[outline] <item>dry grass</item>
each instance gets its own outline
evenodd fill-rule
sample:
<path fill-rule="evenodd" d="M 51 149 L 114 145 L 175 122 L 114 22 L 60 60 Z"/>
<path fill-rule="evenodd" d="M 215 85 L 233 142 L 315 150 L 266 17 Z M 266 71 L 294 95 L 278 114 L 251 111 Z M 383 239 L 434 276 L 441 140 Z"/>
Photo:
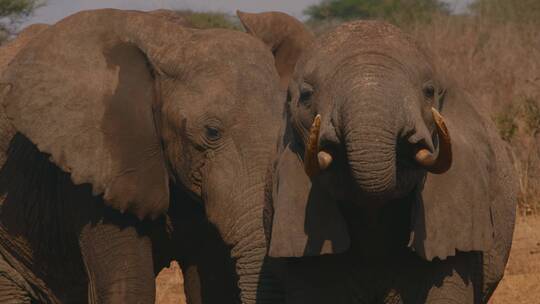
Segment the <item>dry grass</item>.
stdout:
<path fill-rule="evenodd" d="M 481 105 L 492 118 L 497 126 L 502 138 L 509 142 L 514 164 L 520 178 L 520 211 L 525 214 L 538 213 L 540 206 L 540 167 L 538 137 L 540 129 L 540 37 L 539 27 L 532 24 L 522 24 L 510 22 L 500 23 L 478 17 L 457 17 L 439 16 L 430 25 L 420 24 L 412 25 L 409 30 L 412 35 L 430 51 L 438 68 L 443 70 L 474 96 L 475 102 Z"/>

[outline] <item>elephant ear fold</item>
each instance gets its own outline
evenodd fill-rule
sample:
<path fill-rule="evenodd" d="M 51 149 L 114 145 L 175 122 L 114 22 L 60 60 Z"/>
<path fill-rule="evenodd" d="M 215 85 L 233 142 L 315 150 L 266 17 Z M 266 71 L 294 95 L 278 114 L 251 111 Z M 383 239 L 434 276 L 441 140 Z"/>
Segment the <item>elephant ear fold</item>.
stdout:
<path fill-rule="evenodd" d="M 284 147 L 278 159 L 274 174 L 273 189 L 272 195 L 273 199 L 273 217 L 269 256 L 274 257 L 292 257 L 313 256 L 343 252 L 349 248 L 350 242 L 345 220 L 338 207 L 338 203 L 328 194 L 310 180 L 304 171 L 302 162 L 298 155 L 299 148 L 295 143 L 291 142 Z"/>
<path fill-rule="evenodd" d="M 293 17 L 281 12 L 269 12 L 254 14 L 237 11 L 237 15 L 248 33 L 261 40 L 270 48 L 275 58 L 275 65 L 280 76 L 282 87 L 287 88 L 289 82 L 295 69 L 295 66 L 300 56 L 314 41 L 314 35 L 298 20 Z"/>
<path fill-rule="evenodd" d="M 148 216 L 154 218 L 167 210 L 169 202 L 168 175 L 160 142 L 154 120 L 153 107 L 157 97 L 154 76 L 145 51 L 138 45 L 120 38 L 127 17 L 141 18 L 140 13 L 122 13 L 118 11 L 104 10 L 81 13 L 70 17 L 43 32 L 29 43 L 15 58 L 5 71 L 0 82 L 10 84 L 0 100 L 12 125 L 38 147 L 41 152 L 50 154 L 50 160 L 70 175 L 75 184 L 90 183 L 95 195 L 103 194 L 105 203 L 121 211 L 129 211 L 142 219 Z M 111 21 L 115 21 L 114 30 L 104 25 L 112 25 Z"/>
<path fill-rule="evenodd" d="M 494 189 L 501 189 L 497 184 L 503 180 L 499 175 L 500 170 L 496 161 L 501 156 L 496 154 L 504 152 L 493 149 L 493 143 L 483 119 L 476 110 L 471 107 L 463 97 L 447 96 L 444 115 L 452 139 L 453 163 L 449 171 L 441 175 L 427 174 L 423 188 L 418 190 L 413 208 L 412 226 L 413 229 L 409 246 L 421 256 L 429 261 L 436 257 L 443 259 L 455 255 L 457 251 L 487 251 L 492 247 L 494 240 L 494 232 L 492 206 L 498 195 L 506 198 L 508 194 L 497 193 Z"/>

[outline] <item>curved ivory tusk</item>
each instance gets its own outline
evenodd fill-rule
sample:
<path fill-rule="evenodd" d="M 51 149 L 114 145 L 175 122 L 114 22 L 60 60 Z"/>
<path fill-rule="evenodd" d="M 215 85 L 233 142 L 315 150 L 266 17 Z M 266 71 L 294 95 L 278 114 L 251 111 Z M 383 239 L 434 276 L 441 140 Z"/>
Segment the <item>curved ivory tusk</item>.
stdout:
<path fill-rule="evenodd" d="M 320 171 L 317 155 L 318 153 L 318 149 L 319 139 L 321 120 L 321 116 L 319 113 L 315 118 L 310 129 L 308 140 L 305 147 L 304 156 L 304 169 L 307 175 L 310 177 L 317 175 Z"/>
<path fill-rule="evenodd" d="M 452 156 L 451 139 L 447 128 L 443 118 L 436 109 L 431 108 L 434 121 L 436 125 L 437 134 L 439 139 L 439 154 L 436 156 L 427 149 L 423 148 L 417 151 L 415 157 L 417 163 L 428 171 L 435 174 L 442 174 L 449 170 L 452 164 Z"/>
<path fill-rule="evenodd" d="M 305 147 L 304 156 L 304 169 L 306 173 L 309 177 L 313 177 L 320 173 L 320 171 L 324 170 L 328 168 L 332 162 L 332 157 L 328 152 L 318 150 L 319 146 L 319 141 L 321 122 L 321 116 L 319 113 L 315 118 L 310 129 L 308 140 Z"/>

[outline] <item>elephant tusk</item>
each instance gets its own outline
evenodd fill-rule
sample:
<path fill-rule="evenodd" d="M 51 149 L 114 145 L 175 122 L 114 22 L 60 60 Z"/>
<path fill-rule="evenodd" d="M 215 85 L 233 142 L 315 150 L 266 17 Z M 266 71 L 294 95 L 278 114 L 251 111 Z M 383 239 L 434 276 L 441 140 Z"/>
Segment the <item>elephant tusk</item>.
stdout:
<path fill-rule="evenodd" d="M 452 162 L 452 155 L 451 138 L 443 118 L 439 112 L 433 108 L 431 109 L 439 140 L 439 154 L 436 156 L 427 149 L 423 148 L 417 151 L 415 157 L 417 163 L 431 173 L 436 174 L 441 174 L 447 172 L 451 168 Z"/>
<path fill-rule="evenodd" d="M 319 151 L 319 141 L 321 122 L 321 116 L 319 113 L 315 118 L 310 129 L 308 139 L 304 153 L 304 169 L 306 173 L 309 177 L 313 177 L 317 175 L 322 171 L 329 167 L 333 160 L 332 156 L 327 152 L 323 151 Z"/>
<path fill-rule="evenodd" d="M 319 151 L 317 155 L 319 166 L 319 167 L 321 170 L 325 170 L 329 167 L 333 160 L 332 155 L 324 151 Z"/>
<path fill-rule="evenodd" d="M 315 118 L 310 129 L 308 140 L 305 147 L 304 158 L 304 169 L 306 173 L 309 177 L 313 177 L 317 175 L 320 171 L 320 169 L 317 156 L 318 152 L 319 137 L 320 133 L 321 117 L 319 113 Z"/>

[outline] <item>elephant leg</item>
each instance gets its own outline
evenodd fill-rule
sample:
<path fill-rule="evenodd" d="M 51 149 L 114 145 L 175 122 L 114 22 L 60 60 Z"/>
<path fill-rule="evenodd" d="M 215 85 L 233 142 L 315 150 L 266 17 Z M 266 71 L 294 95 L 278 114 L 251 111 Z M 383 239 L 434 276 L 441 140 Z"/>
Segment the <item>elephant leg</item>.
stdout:
<path fill-rule="evenodd" d="M 421 297 L 425 297 L 425 300 L 420 302 L 411 301 L 410 303 L 449 304 L 468 304 L 479 303 L 479 288 L 482 282 L 477 282 L 478 277 L 476 274 L 481 267 L 481 261 L 476 253 L 458 253 L 455 257 L 450 257 L 444 261 L 435 261 L 429 262 L 422 272 L 424 277 L 418 281 L 424 282 L 423 287 L 420 293 Z"/>
<path fill-rule="evenodd" d="M 153 304 L 155 300 L 155 276 L 153 267 L 152 248 L 150 237 L 139 234 L 136 227 L 137 220 L 120 214 L 120 213 L 105 209 L 103 217 L 96 222 L 89 223 L 82 228 L 79 240 L 83 259 L 89 280 L 89 288 L 88 295 L 90 303 L 144 303 Z"/>
<path fill-rule="evenodd" d="M 430 290 L 425 303 L 438 304 L 479 303 L 480 295 L 478 292 L 481 282 L 478 282 L 479 277 L 476 275 L 481 267 L 481 261 L 476 253 L 467 253 L 465 254 L 458 254 L 457 256 L 448 258 L 445 262 L 440 263 L 436 263 L 435 271 L 439 274 L 446 274 L 441 282 L 437 282 Z"/>
<path fill-rule="evenodd" d="M 15 282 L 10 279 L 10 278 L 0 274 L 0 303 L 11 304 L 24 304 L 28 303 L 28 304 L 32 303 L 32 299 L 29 293 L 20 286 Z"/>
<path fill-rule="evenodd" d="M 33 300 L 37 299 L 30 286 L 22 276 L 2 258 L 0 254 L 0 303 L 11 304 L 30 304 Z"/>
<path fill-rule="evenodd" d="M 228 304 L 237 303 L 239 298 L 239 290 L 237 286 L 238 279 L 235 275 L 234 264 L 230 257 L 230 252 L 224 245 L 214 229 L 205 228 L 203 233 L 190 231 L 200 239 L 199 241 L 189 242 L 192 248 L 186 249 L 178 260 L 181 266 L 184 277 L 184 286 L 187 302 L 191 304 L 210 303 Z"/>
<path fill-rule="evenodd" d="M 20 281 L 17 275 L 9 274 L 10 270 L 0 269 L 0 303 L 11 304 L 28 304 L 32 303 L 32 297 L 30 293 L 22 286 Z"/>
<path fill-rule="evenodd" d="M 187 302 L 191 304 L 203 304 L 201 285 L 199 273 L 196 265 L 183 265 L 182 268 L 184 279 L 184 290 Z"/>
<path fill-rule="evenodd" d="M 425 303 L 430 304 L 464 304 L 468 303 L 472 304 L 475 303 L 474 298 L 474 290 L 471 286 L 467 286 L 467 283 L 454 272 L 451 276 L 446 278 L 441 286 L 436 286 L 431 289 L 425 302 Z"/>

